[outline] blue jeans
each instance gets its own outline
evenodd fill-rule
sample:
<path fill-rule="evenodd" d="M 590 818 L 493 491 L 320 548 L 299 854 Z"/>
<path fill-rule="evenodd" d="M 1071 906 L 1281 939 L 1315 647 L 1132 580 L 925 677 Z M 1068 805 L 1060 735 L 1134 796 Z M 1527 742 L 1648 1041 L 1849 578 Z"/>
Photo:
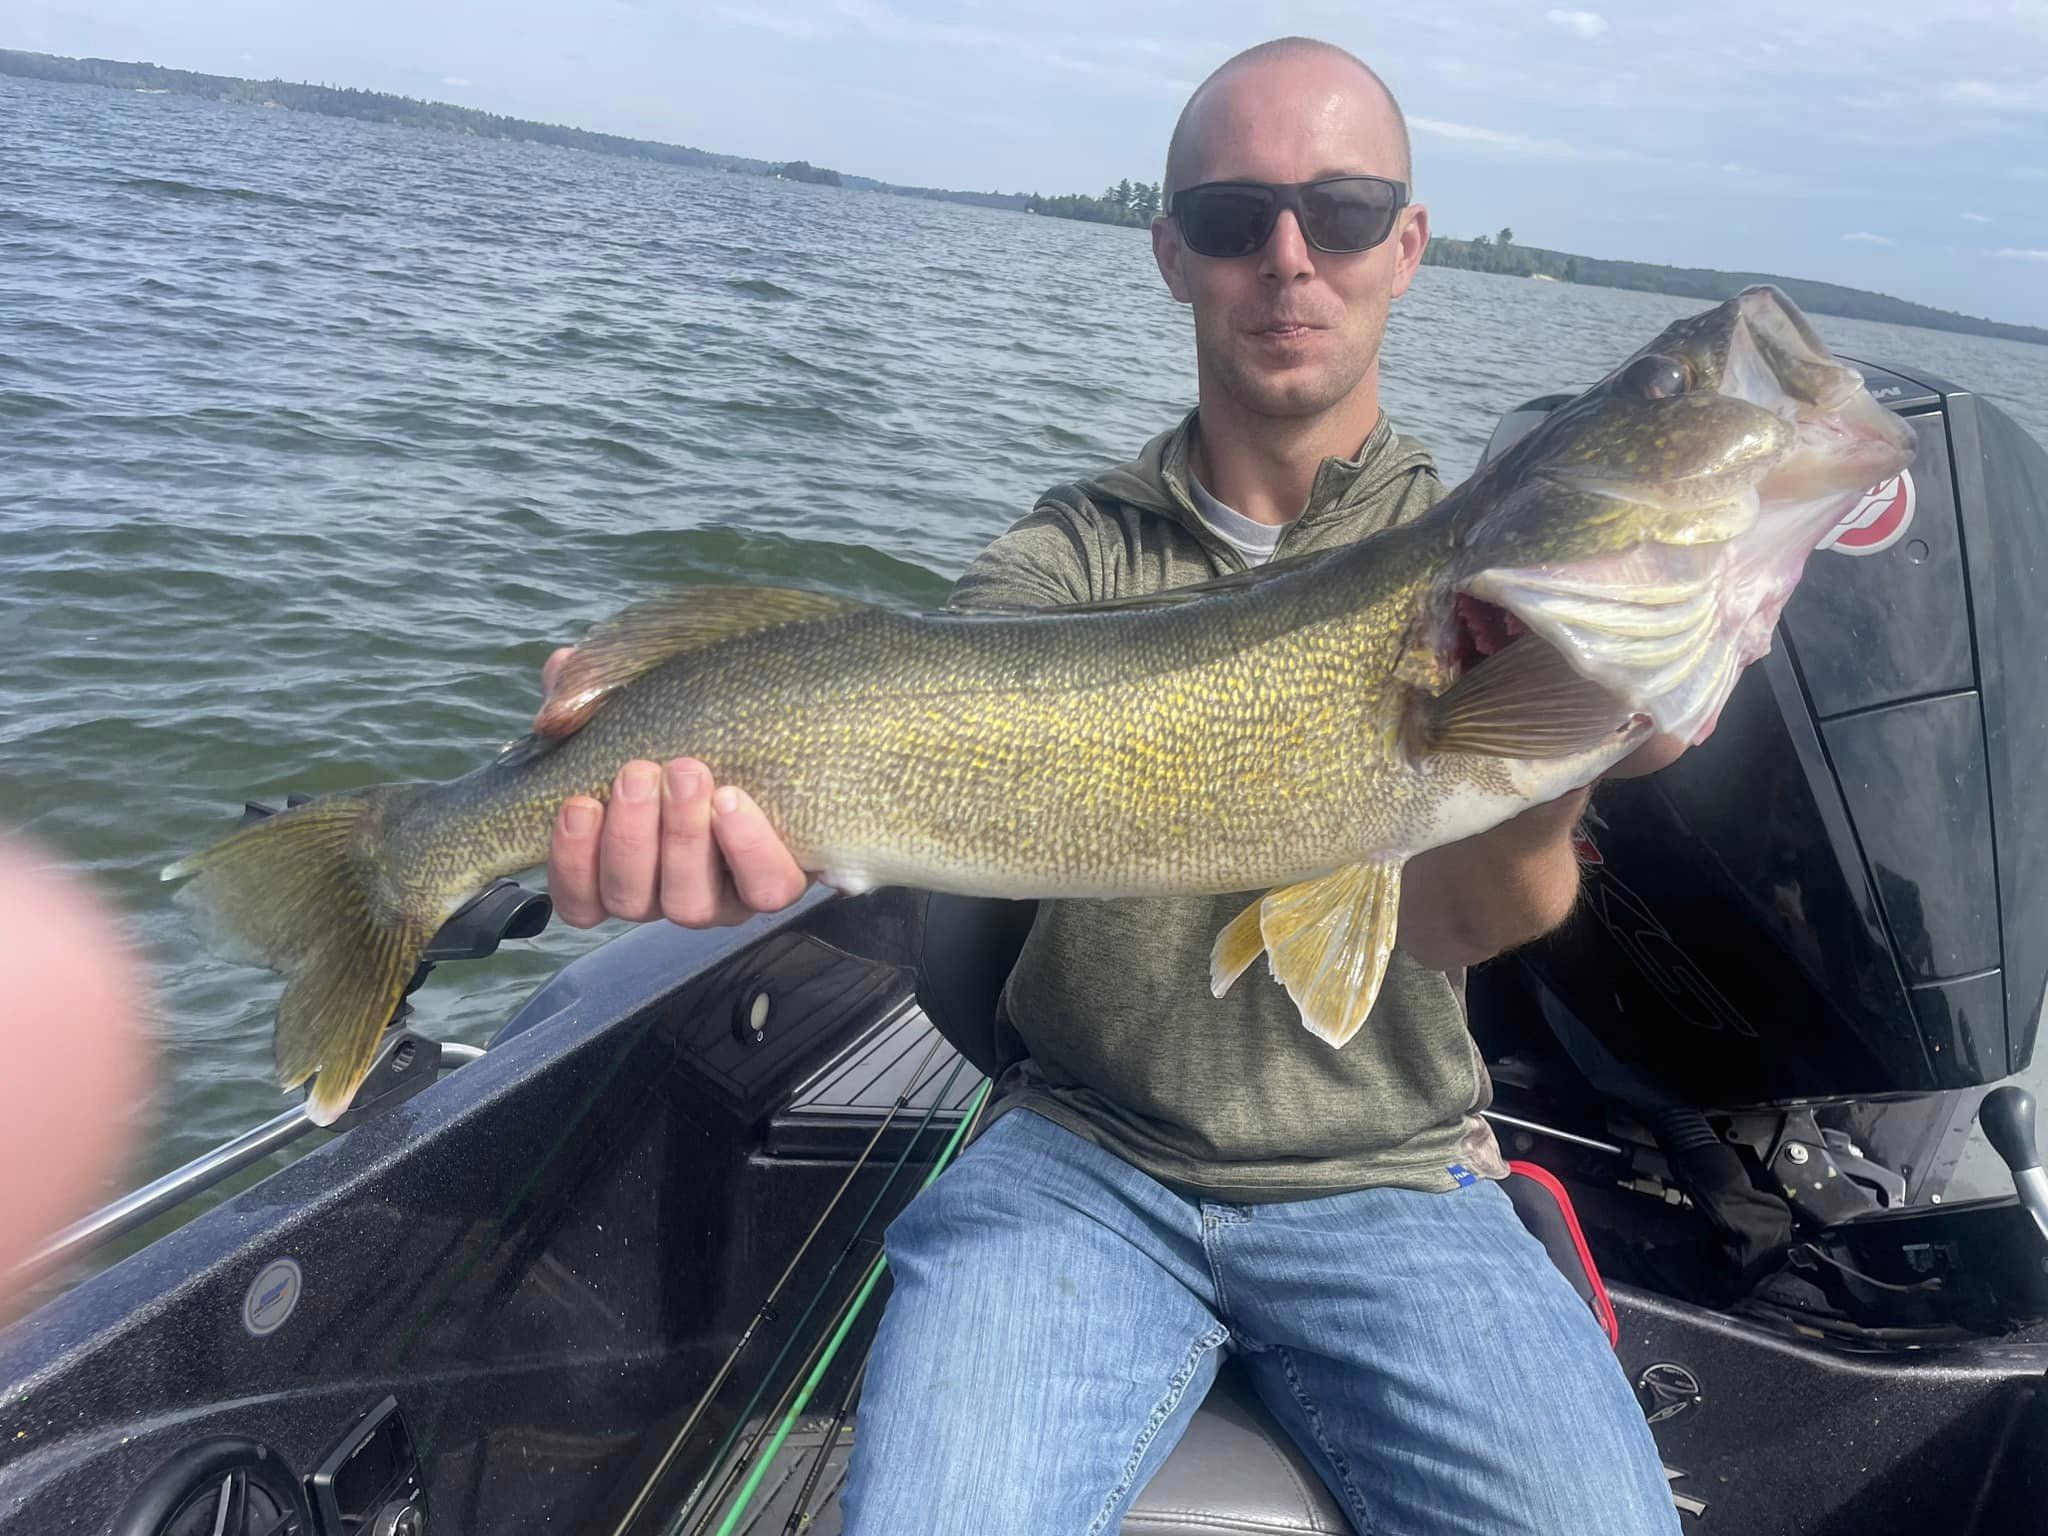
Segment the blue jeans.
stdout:
<path fill-rule="evenodd" d="M 1446 1195 L 1389 1189 L 1251 1206 L 1192 1201 L 1046 1119 L 1020 1109 L 1003 1116 L 891 1225 L 886 1239 L 894 1285 L 867 1374 L 843 1508 L 854 1536 L 1067 1536 L 1115 1532 L 1131 1501 L 1175 1445 L 1228 1350 L 1239 1354 L 1266 1405 L 1367 1536 L 1512 1533 L 1516 1536 L 1638 1536 L 1679 1530 L 1655 1445 L 1603 1332 L 1494 1185 L 1483 1181 Z"/>

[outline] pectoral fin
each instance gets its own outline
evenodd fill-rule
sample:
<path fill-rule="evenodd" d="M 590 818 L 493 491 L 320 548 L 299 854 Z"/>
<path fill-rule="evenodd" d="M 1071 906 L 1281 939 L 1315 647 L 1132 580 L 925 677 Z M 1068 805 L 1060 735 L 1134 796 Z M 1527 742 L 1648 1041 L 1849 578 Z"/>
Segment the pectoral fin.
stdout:
<path fill-rule="evenodd" d="M 1567 757 L 1593 749 L 1625 727 L 1632 712 L 1603 687 L 1580 676 L 1553 646 L 1527 636 L 1480 662 L 1440 696 L 1419 699 L 1418 744 L 1426 752 L 1460 752 L 1520 759 Z"/>
<path fill-rule="evenodd" d="M 1401 860 L 1391 859 L 1349 866 L 1323 878 L 1271 892 L 1225 927 L 1212 950 L 1212 991 L 1220 997 L 1263 948 L 1273 973 L 1300 1009 L 1304 1026 L 1332 1046 L 1341 1046 L 1360 1028 L 1376 999 L 1395 941 L 1398 922 Z"/>

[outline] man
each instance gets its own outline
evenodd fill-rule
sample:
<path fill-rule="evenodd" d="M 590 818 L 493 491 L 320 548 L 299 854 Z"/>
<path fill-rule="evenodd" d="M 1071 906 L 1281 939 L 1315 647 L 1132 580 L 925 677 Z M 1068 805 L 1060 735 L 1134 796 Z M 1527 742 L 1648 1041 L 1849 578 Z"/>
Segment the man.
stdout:
<path fill-rule="evenodd" d="M 1340 1051 L 1313 1038 L 1271 978 L 1248 973 L 1223 1000 L 1208 995 L 1209 944 L 1248 898 L 1045 903 L 1009 985 L 1004 1020 L 1028 1054 L 996 1089 L 992 1124 L 888 1232 L 893 1288 L 864 1385 L 859 1437 L 843 1504 L 856 1534 L 1113 1532 L 1231 1352 L 1363 1533 L 1505 1532 L 1627 1536 L 1677 1529 L 1658 1457 L 1604 1336 L 1491 1182 L 1506 1171 L 1480 1111 L 1490 1091 L 1448 973 L 1540 935 L 1565 917 L 1578 890 L 1569 834 L 1586 800 L 1583 790 L 1407 866 L 1397 949 L 1369 1024 Z M 1168 288 L 1195 314 L 1199 410 L 1122 469 L 1050 493 L 965 573 L 960 605 L 1066 603 L 1153 591 L 1352 540 L 1424 511 L 1442 492 L 1426 452 L 1396 435 L 1379 410 L 1378 357 L 1389 305 L 1410 283 L 1427 239 L 1427 212 L 1402 198 L 1410 177 L 1406 129 L 1393 97 L 1365 65 L 1333 46 L 1288 38 L 1232 58 L 1195 92 L 1174 131 L 1153 251 Z M 795 900 L 807 878 L 739 787 L 713 788 L 703 763 L 623 769 L 608 815 L 592 800 L 563 808 L 550 872 L 559 911 L 579 926 L 609 915 L 710 925 Z M 1676 754 L 1653 742 L 1628 767 L 1643 772 Z"/>

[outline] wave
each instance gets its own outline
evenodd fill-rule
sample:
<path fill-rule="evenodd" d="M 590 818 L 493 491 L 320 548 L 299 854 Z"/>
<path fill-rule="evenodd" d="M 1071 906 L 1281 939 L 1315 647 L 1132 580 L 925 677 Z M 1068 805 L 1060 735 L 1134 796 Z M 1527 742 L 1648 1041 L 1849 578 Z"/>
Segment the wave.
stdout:
<path fill-rule="evenodd" d="M 773 422 L 781 430 L 796 432 L 842 433 L 850 430 L 850 423 L 838 413 L 824 405 L 736 400 L 707 401 L 707 408 L 722 414 Z"/>
<path fill-rule="evenodd" d="M 146 193 L 174 198 L 220 198 L 255 201 L 289 201 L 252 189 L 228 186 L 213 186 L 171 178 L 130 176 L 121 178 L 118 184 Z"/>
<path fill-rule="evenodd" d="M 231 185 L 194 182 L 172 177 L 126 176 L 117 178 L 115 184 L 147 196 L 200 202 L 212 200 L 274 204 L 302 212 L 337 214 L 351 214 L 368 211 L 349 204 Z"/>
<path fill-rule="evenodd" d="M 802 296 L 769 280 L 749 278 L 728 280 L 726 286 L 733 291 L 777 301 L 798 299 Z"/>
<path fill-rule="evenodd" d="M 0 389 L 0 421 L 21 421 L 65 413 L 73 408 L 69 402 L 55 397 L 37 394 L 26 390 Z"/>
<path fill-rule="evenodd" d="M 632 444 L 601 435 L 593 435 L 583 439 L 583 445 L 616 462 L 639 468 L 658 470 L 668 468 L 666 462 L 658 456 Z"/>
<path fill-rule="evenodd" d="M 629 570 L 648 583 L 649 589 L 702 582 L 800 586 L 891 606 L 934 607 L 944 604 L 951 590 L 950 579 L 923 565 L 865 545 L 792 536 L 751 527 L 714 526 L 677 530 L 643 529 L 594 535 L 588 546 L 603 556 L 594 567 L 600 570 Z"/>

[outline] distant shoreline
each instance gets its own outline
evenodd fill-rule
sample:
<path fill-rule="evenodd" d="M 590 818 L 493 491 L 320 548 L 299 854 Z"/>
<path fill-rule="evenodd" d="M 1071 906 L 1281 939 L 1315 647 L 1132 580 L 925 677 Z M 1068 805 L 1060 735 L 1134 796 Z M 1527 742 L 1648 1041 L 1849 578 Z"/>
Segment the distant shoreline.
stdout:
<path fill-rule="evenodd" d="M 166 93 L 508 140 L 542 142 L 604 154 L 794 180 L 810 181 L 894 195 L 1116 224 L 1143 225 L 1150 212 L 1137 206 L 1118 207 L 1110 193 L 1101 198 L 972 192 L 894 184 L 798 162 L 775 162 L 517 118 L 399 95 L 276 80 L 262 81 L 163 68 L 152 64 L 76 58 L 0 49 L 0 74 L 158 94 Z M 1768 274 L 1676 267 L 1593 257 L 1488 239 L 1465 241 L 1437 237 L 1425 255 L 1429 264 L 1676 295 L 1715 303 L 1754 283 L 1774 283 L 1810 312 L 2047 345 L 2048 328 L 1993 321 L 1833 283 Z"/>

